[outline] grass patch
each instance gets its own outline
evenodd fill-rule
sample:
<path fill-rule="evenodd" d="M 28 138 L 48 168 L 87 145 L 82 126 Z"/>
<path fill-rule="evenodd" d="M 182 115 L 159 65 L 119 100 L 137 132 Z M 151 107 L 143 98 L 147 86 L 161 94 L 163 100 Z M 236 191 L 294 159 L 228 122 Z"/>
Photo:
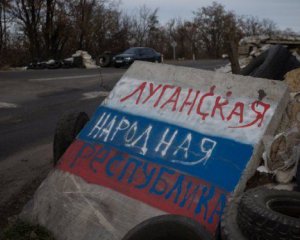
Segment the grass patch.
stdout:
<path fill-rule="evenodd" d="M 19 220 L 18 219 L 15 223 L 5 229 L 0 237 L 1 240 L 55 240 L 55 239 L 50 232 L 43 227 L 42 227 L 38 225 L 35 226 L 23 221 Z"/>

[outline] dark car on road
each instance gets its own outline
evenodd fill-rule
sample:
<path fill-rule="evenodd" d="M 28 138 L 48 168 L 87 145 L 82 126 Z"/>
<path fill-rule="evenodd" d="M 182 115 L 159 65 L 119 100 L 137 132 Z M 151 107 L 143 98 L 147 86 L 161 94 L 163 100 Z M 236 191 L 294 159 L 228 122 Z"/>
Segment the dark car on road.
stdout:
<path fill-rule="evenodd" d="M 121 54 L 117 55 L 113 58 L 113 63 L 115 67 L 128 66 L 134 62 L 136 60 L 154 62 L 161 62 L 161 54 L 155 51 L 154 49 L 146 47 L 134 47 L 128 49 Z"/>

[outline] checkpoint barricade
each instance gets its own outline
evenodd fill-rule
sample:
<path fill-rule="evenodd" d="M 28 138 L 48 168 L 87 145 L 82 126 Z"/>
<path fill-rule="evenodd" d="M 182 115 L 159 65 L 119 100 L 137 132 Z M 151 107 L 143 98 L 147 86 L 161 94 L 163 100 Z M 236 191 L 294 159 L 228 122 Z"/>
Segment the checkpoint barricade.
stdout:
<path fill-rule="evenodd" d="M 62 157 L 57 167 L 48 177 L 37 191 L 31 204 L 24 209 L 23 214 L 26 218 L 46 226 L 59 239 L 120 239 L 133 227 L 147 219 L 168 213 L 186 216 L 200 223 L 210 234 L 214 235 L 227 200 L 237 196 L 242 192 L 248 179 L 251 177 L 259 163 L 262 149 L 262 139 L 265 134 L 273 134 L 278 125 L 289 98 L 287 87 L 281 82 L 218 73 L 188 68 L 141 62 L 135 62 L 120 80 L 107 98 L 98 108 L 88 123 Z"/>

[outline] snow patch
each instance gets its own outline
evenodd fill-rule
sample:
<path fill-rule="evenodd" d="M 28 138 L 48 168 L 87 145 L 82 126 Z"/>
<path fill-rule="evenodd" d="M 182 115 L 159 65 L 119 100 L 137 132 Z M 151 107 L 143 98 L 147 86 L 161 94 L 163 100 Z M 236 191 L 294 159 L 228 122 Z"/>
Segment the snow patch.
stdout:
<path fill-rule="evenodd" d="M 85 100 L 88 99 L 92 99 L 100 97 L 107 97 L 109 94 L 109 92 L 105 91 L 94 91 L 92 92 L 88 92 L 83 94 L 84 97 L 81 99 Z"/>
<path fill-rule="evenodd" d="M 12 103 L 0 102 L 0 108 L 17 108 L 18 106 L 17 105 Z"/>

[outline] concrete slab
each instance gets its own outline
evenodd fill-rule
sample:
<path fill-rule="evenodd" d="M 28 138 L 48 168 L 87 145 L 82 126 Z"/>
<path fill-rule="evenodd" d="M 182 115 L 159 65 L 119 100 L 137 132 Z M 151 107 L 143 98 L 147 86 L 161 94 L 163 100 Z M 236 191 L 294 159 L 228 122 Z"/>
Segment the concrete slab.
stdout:
<path fill-rule="evenodd" d="M 167 65 L 136 62 L 124 75 L 105 101 L 97 110 L 92 118 L 63 156 L 57 168 L 46 180 L 36 193 L 33 202 L 24 209 L 23 216 L 49 228 L 58 239 L 121 239 L 127 231 L 145 219 L 166 213 L 180 214 L 193 218 L 202 224 L 212 235 L 215 231 L 227 199 L 239 195 L 243 190 L 247 181 L 251 177 L 259 163 L 263 148 L 261 141 L 264 135 L 272 135 L 279 124 L 289 98 L 287 87 L 281 82 L 219 73 Z"/>

